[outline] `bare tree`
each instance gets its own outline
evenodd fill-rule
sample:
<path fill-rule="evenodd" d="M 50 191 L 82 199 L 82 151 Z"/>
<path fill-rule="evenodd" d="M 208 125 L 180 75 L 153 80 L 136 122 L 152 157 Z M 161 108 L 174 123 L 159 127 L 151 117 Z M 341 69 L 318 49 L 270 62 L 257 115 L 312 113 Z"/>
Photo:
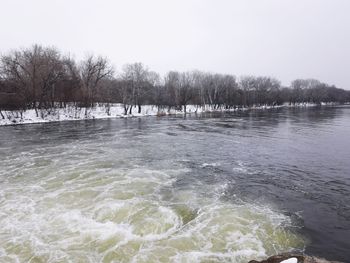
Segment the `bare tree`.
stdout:
<path fill-rule="evenodd" d="M 95 101 L 101 81 L 104 79 L 112 77 L 114 71 L 112 67 L 106 58 L 100 57 L 102 56 L 96 57 L 91 55 L 81 62 L 80 67 L 80 76 L 82 81 L 82 85 L 84 96 L 85 106 L 93 107 L 96 101 Z"/>
<path fill-rule="evenodd" d="M 119 91 L 119 96 L 121 101 L 120 101 L 123 105 L 124 111 L 124 115 L 127 115 L 129 111 L 130 115 L 132 112 L 133 100 L 133 96 L 132 86 L 130 82 L 129 81 L 122 78 L 122 79 L 119 80 L 114 82 L 114 83 L 115 88 Z"/>
<path fill-rule="evenodd" d="M 58 82 L 63 78 L 64 74 L 64 65 L 62 62 L 60 53 L 56 49 L 52 48 L 45 48 L 40 56 L 37 60 L 40 60 L 39 66 L 37 70 L 38 77 L 39 93 L 39 103 L 38 108 L 46 107 L 44 108 L 54 107 L 55 99 L 55 87 Z"/>
<path fill-rule="evenodd" d="M 131 96 L 133 100 L 133 104 L 138 107 L 138 113 L 141 113 L 141 107 L 145 100 L 145 97 L 149 88 L 151 84 L 150 81 L 150 76 L 151 78 L 150 72 L 147 67 L 146 67 L 141 63 L 134 63 L 132 64 L 128 64 L 124 65 L 123 69 L 122 78 L 128 85 L 131 91 Z M 133 105 L 130 105 L 130 113 L 131 113 Z"/>
<path fill-rule="evenodd" d="M 175 102 L 176 106 L 182 106 L 184 110 L 185 114 L 187 111 L 187 106 L 191 100 L 194 96 L 194 74 L 191 72 L 184 72 L 180 73 L 175 71 L 171 71 L 166 75 L 165 80 L 165 85 L 170 92 L 173 91 L 175 96 Z"/>
<path fill-rule="evenodd" d="M 28 103 L 31 103 L 33 108 L 37 111 L 37 108 L 47 107 L 54 107 L 54 89 L 55 85 L 63 75 L 63 66 L 60 54 L 55 48 L 44 48 L 35 44 L 31 48 L 13 52 L 7 56 L 3 56 L 1 60 L 1 71 L 12 84 L 16 93 Z"/>
<path fill-rule="evenodd" d="M 254 89 L 254 85 L 255 79 L 253 76 L 243 76 L 242 78 L 241 76 L 239 83 L 240 89 L 241 89 L 243 94 L 242 99 L 242 105 L 250 107 L 253 103 L 255 103 L 255 94 L 253 93 Z"/>
<path fill-rule="evenodd" d="M 81 102 L 83 92 L 82 91 L 82 81 L 80 75 L 79 69 L 75 60 L 68 56 L 64 57 L 62 62 L 64 67 L 64 74 L 62 78 L 62 81 L 57 84 L 55 90 L 57 94 L 56 96 L 61 104 L 60 107 L 66 106 L 66 102 Z"/>
<path fill-rule="evenodd" d="M 2 81 L 2 98 L 7 101 L 2 101 L 1 104 L 7 107 L 11 106 L 13 100 L 8 94 L 9 93 L 13 94 L 11 97 L 16 97 L 15 105 L 13 106 L 20 108 L 26 108 L 30 96 L 28 88 L 29 86 L 29 82 L 25 72 L 23 68 L 24 68 L 23 60 L 21 54 L 18 52 L 12 52 L 11 54 L 5 55 L 1 57 L 0 72 L 1 77 Z M 8 93 L 5 95 L 4 93 Z"/>

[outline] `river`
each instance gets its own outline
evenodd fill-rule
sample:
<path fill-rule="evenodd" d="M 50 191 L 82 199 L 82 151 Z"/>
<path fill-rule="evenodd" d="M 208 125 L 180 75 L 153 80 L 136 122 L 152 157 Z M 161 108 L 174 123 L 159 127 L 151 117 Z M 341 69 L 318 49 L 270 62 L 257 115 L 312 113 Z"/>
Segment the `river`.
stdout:
<path fill-rule="evenodd" d="M 350 107 L 307 108 L 260 110 L 221 114 L 205 114 L 182 117 L 177 116 L 75 121 L 0 127 L 0 262 L 246 262 L 251 259 L 260 259 L 273 254 L 293 250 L 346 262 L 350 259 Z"/>

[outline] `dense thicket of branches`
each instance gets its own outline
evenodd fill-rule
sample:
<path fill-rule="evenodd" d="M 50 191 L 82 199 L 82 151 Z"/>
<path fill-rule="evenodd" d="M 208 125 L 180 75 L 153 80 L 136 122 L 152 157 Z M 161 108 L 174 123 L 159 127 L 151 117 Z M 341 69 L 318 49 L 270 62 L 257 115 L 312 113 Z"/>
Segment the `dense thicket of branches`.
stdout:
<path fill-rule="evenodd" d="M 55 48 L 36 45 L 29 48 L 13 51 L 0 57 L 0 110 L 24 109 L 49 109 L 55 107 L 65 107 L 67 103 L 73 103 L 78 107 L 93 107 L 96 102 L 109 103 L 120 103 L 124 105 L 125 114 L 132 113 L 133 107 L 140 113 L 142 105 L 149 104 L 156 105 L 161 108 L 181 107 L 185 109 L 187 104 L 204 105 L 210 105 L 214 108 L 248 107 L 254 105 L 279 105 L 283 103 L 288 103 L 292 104 L 310 102 L 314 103 L 329 102 L 337 102 L 342 103 L 350 101 L 350 91 L 346 91 L 313 79 L 302 79 L 294 80 L 289 87 L 283 87 L 277 79 L 269 77 L 263 77 L 245 76 L 237 78 L 233 75 L 208 73 L 199 71 L 182 72 L 172 71 L 161 77 L 155 72 L 151 71 L 141 63 L 128 64 L 123 67 L 122 72 L 115 73 L 112 66 L 106 58 L 91 55 L 78 62 L 68 56 L 64 56 Z"/>

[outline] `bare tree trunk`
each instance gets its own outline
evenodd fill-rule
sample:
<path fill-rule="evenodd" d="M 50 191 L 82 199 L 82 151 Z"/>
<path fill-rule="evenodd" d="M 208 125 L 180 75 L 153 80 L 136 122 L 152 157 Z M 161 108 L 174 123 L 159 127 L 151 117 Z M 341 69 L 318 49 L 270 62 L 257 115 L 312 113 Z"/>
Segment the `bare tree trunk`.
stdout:
<path fill-rule="evenodd" d="M 109 117 L 110 115 L 110 105 L 111 104 L 107 103 L 106 108 L 106 112 Z"/>
<path fill-rule="evenodd" d="M 0 114 L 3 120 L 4 118 L 5 120 L 5 117 L 1 111 L 0 109 Z"/>
<path fill-rule="evenodd" d="M 138 108 L 138 113 L 141 114 L 141 105 L 139 103 Z"/>
<path fill-rule="evenodd" d="M 36 102 L 34 100 L 34 108 L 36 113 L 36 117 L 39 117 L 38 110 L 36 106 Z"/>
<path fill-rule="evenodd" d="M 132 112 L 132 106 L 133 108 L 132 104 L 129 109 L 129 113 L 131 116 Z"/>
<path fill-rule="evenodd" d="M 124 115 L 127 115 L 128 113 L 128 107 L 125 103 L 124 105 Z"/>

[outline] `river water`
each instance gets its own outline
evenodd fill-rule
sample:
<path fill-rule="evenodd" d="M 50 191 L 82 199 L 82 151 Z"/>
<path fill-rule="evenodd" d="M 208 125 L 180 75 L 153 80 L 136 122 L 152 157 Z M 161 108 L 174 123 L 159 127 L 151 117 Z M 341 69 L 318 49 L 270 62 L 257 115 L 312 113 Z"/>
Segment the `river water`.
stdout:
<path fill-rule="evenodd" d="M 350 107 L 331 107 L 324 108 L 260 110 L 226 114 L 203 114 L 199 116 L 95 120 L 0 127 L 0 262 L 243 262 L 286 251 L 298 251 L 346 262 L 350 260 Z"/>

